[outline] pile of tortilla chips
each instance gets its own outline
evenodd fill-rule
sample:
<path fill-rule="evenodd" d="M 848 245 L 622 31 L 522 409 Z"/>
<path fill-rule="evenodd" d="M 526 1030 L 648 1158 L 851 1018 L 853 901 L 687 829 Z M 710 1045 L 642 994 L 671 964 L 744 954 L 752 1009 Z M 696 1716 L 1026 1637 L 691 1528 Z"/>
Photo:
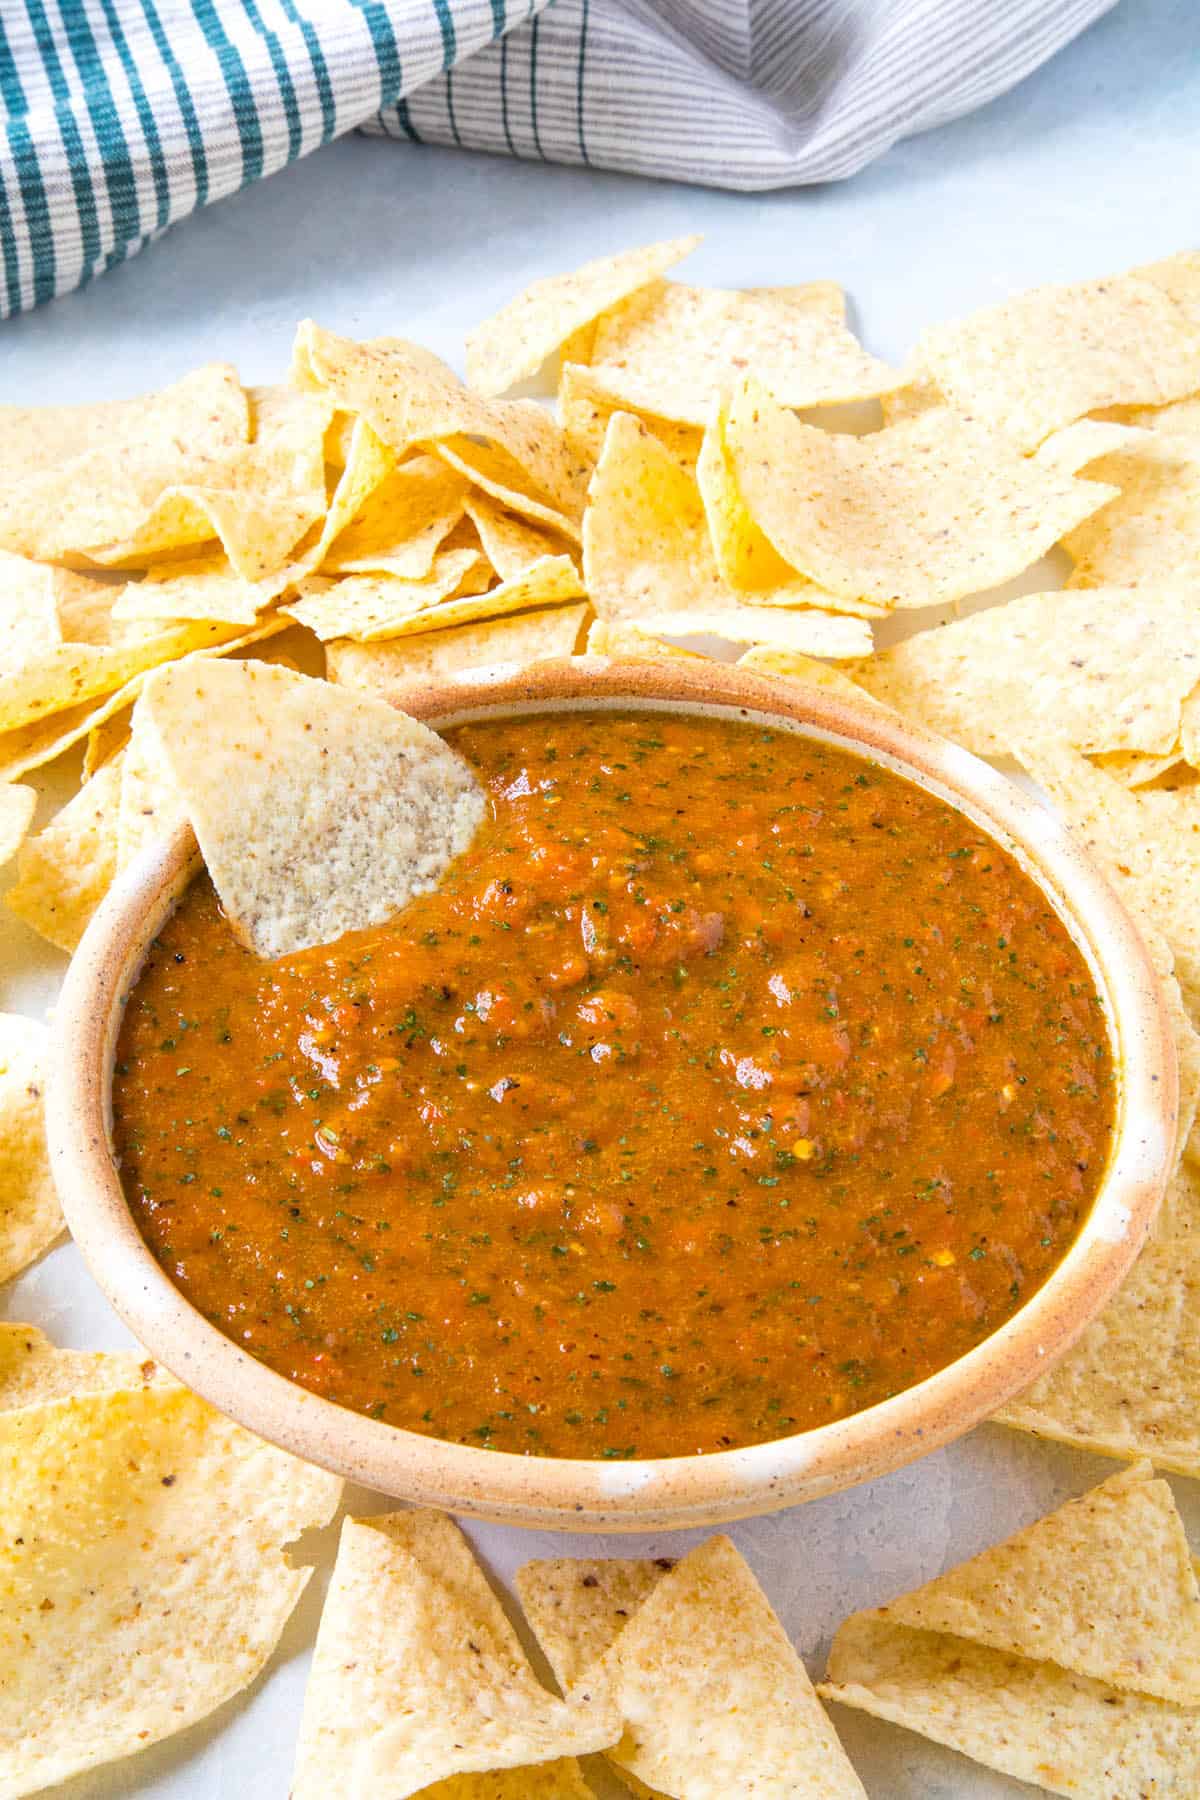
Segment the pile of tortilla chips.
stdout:
<path fill-rule="evenodd" d="M 821 1695 L 914 1730 L 1007 1775 L 1080 1800 L 1141 1800 L 1150 1795 L 1190 1795 L 1200 1791 L 1200 1585 L 1171 1489 L 1141 1461 L 1011 1538 L 889 1605 L 854 1615 L 838 1630 Z"/>
<path fill-rule="evenodd" d="M 694 238 L 633 249 L 535 283 L 468 338 L 467 379 L 402 337 L 358 343 L 306 321 L 283 383 L 252 389 L 216 362 L 141 400 L 0 411 L 0 867 L 15 862 L 5 903 L 20 920 L 69 953 L 115 877 L 190 818 L 243 938 L 265 955 L 331 935 L 432 880 L 470 831 L 479 795 L 444 746 L 381 706 L 425 684 L 577 654 L 623 658 L 737 654 L 746 668 L 907 715 L 1031 775 L 1111 878 L 1142 930 L 1174 1024 L 1182 1079 L 1175 1176 L 1153 1233 L 1124 1286 L 1069 1353 L 1001 1413 L 1001 1422 L 1132 1462 L 1130 1470 L 1010 1543 L 838 1634 L 827 1691 L 1056 1791 L 1109 1797 L 1200 1790 L 1199 1593 L 1167 1489 L 1138 1458 L 1197 1479 L 1200 1471 L 1200 586 L 1200 251 L 1103 279 L 1037 290 L 924 331 L 904 369 L 887 368 L 857 342 L 834 282 L 730 292 L 672 280 Z M 795 1655 L 733 1548 L 717 1538 L 679 1563 L 530 1564 L 518 1585 L 566 1703 L 539 1686 L 483 1577 L 448 1521 L 409 1515 L 347 1523 L 306 1706 L 295 1793 L 443 1793 L 458 1800 L 576 1800 L 590 1792 L 577 1758 L 599 1750 L 636 1794 L 862 1793 Z M 254 1678 L 304 1583 L 282 1546 L 334 1510 L 337 1484 L 259 1444 L 135 1359 L 56 1351 L 30 1327 L 0 1329 L 10 1579 L 1 1600 L 0 1786 L 24 1794 L 182 1727 Z M 0 1015 L 0 1282 L 37 1258 L 62 1230 L 41 1125 L 46 1029 Z M 393 809 L 298 824 L 308 754 L 395 790 Z M 46 818 L 36 773 L 75 745 L 83 752 L 79 790 Z M 546 368 L 557 381 L 557 412 L 511 392 Z M 261 750 L 255 783 L 227 779 L 251 738 Z"/>

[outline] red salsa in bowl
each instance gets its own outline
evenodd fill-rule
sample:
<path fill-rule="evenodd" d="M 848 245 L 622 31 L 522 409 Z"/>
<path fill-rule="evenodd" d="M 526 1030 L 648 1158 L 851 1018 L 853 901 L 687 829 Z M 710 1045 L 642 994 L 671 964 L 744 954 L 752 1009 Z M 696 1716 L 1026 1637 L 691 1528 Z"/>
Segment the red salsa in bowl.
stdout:
<path fill-rule="evenodd" d="M 476 767 L 491 799 L 485 825 L 440 886 L 386 925 L 271 963 L 236 942 L 206 877 L 195 879 L 153 944 L 124 1012 L 113 1082 L 114 1144 L 129 1205 L 148 1244 L 183 1295 L 241 1348 L 305 1387 L 374 1418 L 451 1441 L 537 1455 L 623 1459 L 705 1453 L 789 1435 L 857 1412 L 940 1370 L 1008 1320 L 1060 1262 L 1100 1187 L 1112 1138 L 1115 1094 L 1106 1014 L 1086 960 L 1039 885 L 963 811 L 887 768 L 802 733 L 690 713 L 591 710 L 485 720 L 444 734 Z"/>

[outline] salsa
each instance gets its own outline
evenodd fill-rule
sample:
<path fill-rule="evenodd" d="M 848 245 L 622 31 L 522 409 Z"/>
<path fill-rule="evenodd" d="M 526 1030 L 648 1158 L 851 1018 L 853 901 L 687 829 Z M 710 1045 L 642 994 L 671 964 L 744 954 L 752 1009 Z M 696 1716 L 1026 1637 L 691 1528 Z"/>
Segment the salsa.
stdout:
<path fill-rule="evenodd" d="M 1098 1189 L 1109 1148 L 1115 1093 L 1104 1009 L 1083 956 L 1040 890 L 1009 854 L 957 809 L 887 769 L 805 736 L 715 716 L 598 710 L 479 722 L 445 734 L 480 773 L 491 803 L 477 838 L 442 883 L 388 924 L 270 963 L 236 942 L 206 876 L 194 881 L 156 940 L 128 1001 L 116 1055 L 114 1143 L 138 1226 L 171 1279 L 210 1321 L 265 1364 L 342 1405 L 427 1435 L 515 1452 L 618 1459 L 711 1452 L 814 1427 L 874 1404 L 931 1374 L 996 1330 L 1060 1261 Z"/>

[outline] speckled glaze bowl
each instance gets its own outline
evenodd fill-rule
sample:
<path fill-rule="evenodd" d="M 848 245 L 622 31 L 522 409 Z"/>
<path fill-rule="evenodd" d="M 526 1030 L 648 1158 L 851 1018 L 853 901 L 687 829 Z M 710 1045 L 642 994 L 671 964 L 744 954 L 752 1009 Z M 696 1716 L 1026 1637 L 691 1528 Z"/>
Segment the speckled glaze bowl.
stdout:
<path fill-rule="evenodd" d="M 766 679 L 708 661 L 629 662 L 587 657 L 421 689 L 405 695 L 406 708 L 437 727 L 490 716 L 578 708 L 631 708 L 718 713 L 832 740 L 896 770 L 955 804 L 1012 851 L 1050 899 L 1087 956 L 1106 1004 L 1119 1083 L 1114 1140 L 1103 1184 L 1078 1237 L 1059 1267 L 1012 1319 L 973 1350 L 909 1390 L 855 1415 L 787 1438 L 710 1455 L 619 1463 L 520 1456 L 424 1437 L 357 1414 L 303 1389 L 256 1361 L 204 1319 L 175 1288 L 142 1241 L 125 1201 L 110 1147 L 110 1083 L 113 1049 L 125 1000 L 150 942 L 198 865 L 190 830 L 145 854 L 110 891 L 73 959 L 58 1010 L 48 1117 L 52 1158 L 67 1221 L 96 1279 L 128 1326 L 155 1357 L 224 1412 L 286 1449 L 391 1496 L 516 1525 L 612 1532 L 706 1525 L 789 1506 L 882 1475 L 964 1433 L 1039 1375 L 1066 1349 L 1117 1286 L 1141 1247 L 1165 1184 L 1174 1132 L 1177 1082 L 1173 1043 L 1156 980 L 1137 932 L 1102 878 L 1043 805 L 962 749 L 884 713 L 817 689 Z"/>

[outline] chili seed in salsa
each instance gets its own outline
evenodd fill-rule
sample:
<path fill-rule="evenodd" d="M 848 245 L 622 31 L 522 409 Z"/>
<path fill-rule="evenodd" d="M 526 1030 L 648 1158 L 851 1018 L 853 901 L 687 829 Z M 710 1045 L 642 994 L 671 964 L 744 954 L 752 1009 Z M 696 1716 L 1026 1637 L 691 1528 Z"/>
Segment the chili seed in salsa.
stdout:
<path fill-rule="evenodd" d="M 901 1392 L 980 1342 L 1020 1306 L 1060 1261 L 1099 1187 L 1115 1103 L 1105 1015 L 1085 960 L 1045 898 L 1016 862 L 966 816 L 892 772 L 820 741 L 723 717 L 591 711 L 476 723 L 446 733 L 485 781 L 491 806 L 476 840 L 443 882 L 386 925 L 268 964 L 234 939 L 207 878 L 194 881 L 153 946 L 123 1017 L 114 1083 L 114 1136 L 126 1190 L 141 1231 L 172 1280 L 208 1319 L 263 1363 L 340 1404 L 421 1433 L 514 1452 L 614 1459 L 711 1452 L 827 1423 Z"/>

